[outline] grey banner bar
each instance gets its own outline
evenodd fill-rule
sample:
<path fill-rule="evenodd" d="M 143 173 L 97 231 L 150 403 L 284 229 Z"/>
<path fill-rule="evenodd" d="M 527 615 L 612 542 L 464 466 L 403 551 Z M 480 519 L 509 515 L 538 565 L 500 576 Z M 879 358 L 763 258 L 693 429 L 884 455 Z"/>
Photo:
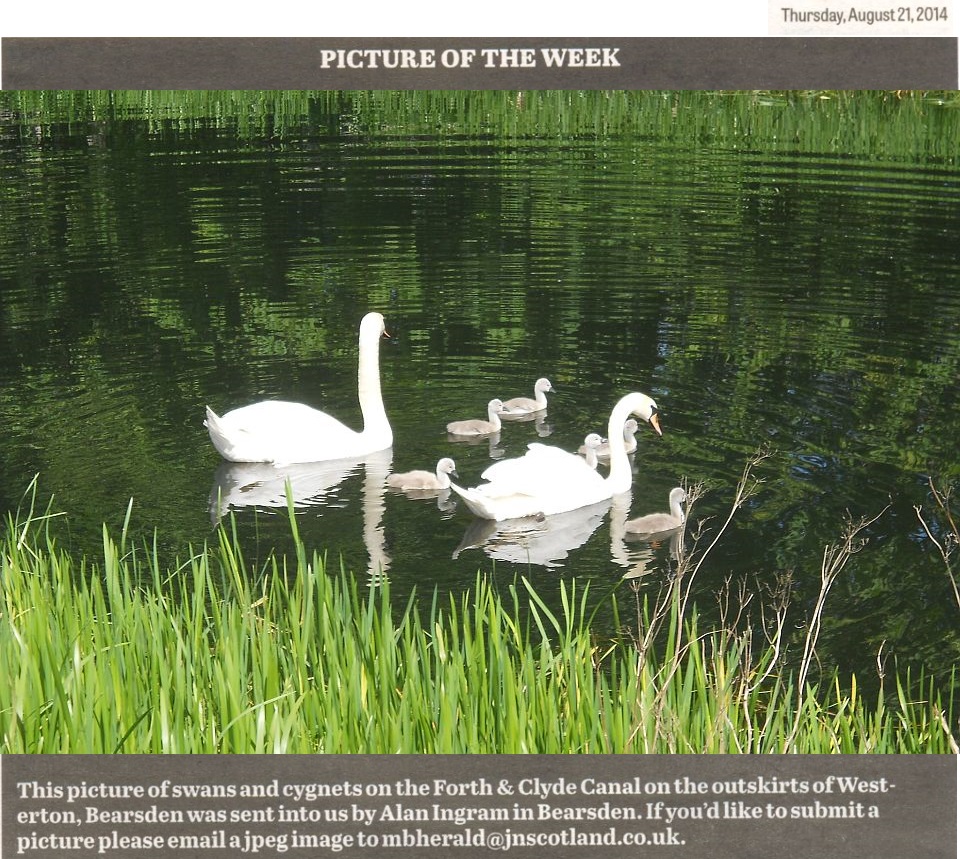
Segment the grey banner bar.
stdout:
<path fill-rule="evenodd" d="M 610 38 L 449 38 L 2 38 L 2 84 L 5 89 L 619 89 L 955 89 L 958 85 L 958 40 L 952 37 L 910 38 Z"/>
<path fill-rule="evenodd" d="M 704 859 L 786 856 L 844 859 L 954 859 L 957 847 L 957 759 L 953 756 L 905 755 L 636 755 L 450 756 L 348 755 L 244 756 L 37 755 L 2 757 L 2 856 L 42 859 L 124 859 L 239 856 L 431 857 L 477 859 L 494 851 L 547 859 L 634 859 L 639 856 Z"/>

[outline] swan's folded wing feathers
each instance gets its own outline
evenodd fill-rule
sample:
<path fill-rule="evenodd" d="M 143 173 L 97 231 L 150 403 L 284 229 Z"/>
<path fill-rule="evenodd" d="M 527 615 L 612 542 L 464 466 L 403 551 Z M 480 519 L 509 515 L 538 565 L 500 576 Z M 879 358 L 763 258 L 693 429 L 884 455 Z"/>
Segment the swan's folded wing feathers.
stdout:
<path fill-rule="evenodd" d="M 562 464 L 569 454 L 558 448 L 533 441 L 528 446 L 528 452 L 521 457 L 513 458 L 499 461 L 492 464 L 482 473 L 481 477 L 486 480 L 507 480 L 537 478 L 553 463 Z"/>
<path fill-rule="evenodd" d="M 451 488 L 460 496 L 471 511 L 482 518 L 501 521 L 543 513 L 542 499 L 527 494 L 507 491 L 502 495 L 496 494 L 498 489 L 490 484 L 486 484 L 473 488 L 463 488 L 452 482 Z"/>
<path fill-rule="evenodd" d="M 494 463 L 482 473 L 482 479 L 489 481 L 483 488 L 485 492 L 494 493 L 499 497 L 511 494 L 530 496 L 540 496 L 597 489 L 603 480 L 582 458 L 558 448 L 534 442 L 528 445 L 528 453 L 521 457 Z"/>
<path fill-rule="evenodd" d="M 227 413 L 222 419 L 231 429 L 253 434 L 266 433 L 273 435 L 278 433 L 301 436 L 319 433 L 342 432 L 356 435 L 355 431 L 330 415 L 301 403 L 281 401 L 266 401 L 239 408 Z"/>

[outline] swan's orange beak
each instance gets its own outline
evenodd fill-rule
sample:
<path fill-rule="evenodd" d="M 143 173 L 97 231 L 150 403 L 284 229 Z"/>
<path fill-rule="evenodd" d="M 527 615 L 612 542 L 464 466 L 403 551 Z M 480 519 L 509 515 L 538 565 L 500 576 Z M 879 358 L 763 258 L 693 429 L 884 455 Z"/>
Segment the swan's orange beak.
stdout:
<path fill-rule="evenodd" d="M 660 437 L 663 434 L 659 423 L 659 418 L 657 413 L 653 413 L 650 418 L 649 422 Z"/>

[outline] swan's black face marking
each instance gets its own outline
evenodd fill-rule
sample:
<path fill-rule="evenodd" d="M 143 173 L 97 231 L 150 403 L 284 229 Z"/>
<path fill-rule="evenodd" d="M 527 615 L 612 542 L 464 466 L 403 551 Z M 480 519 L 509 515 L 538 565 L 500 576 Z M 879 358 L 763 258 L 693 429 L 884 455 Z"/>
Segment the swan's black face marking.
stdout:
<path fill-rule="evenodd" d="M 659 408 L 653 405 L 650 417 L 649 417 L 648 421 L 658 435 L 662 436 L 662 430 L 659 423 Z"/>

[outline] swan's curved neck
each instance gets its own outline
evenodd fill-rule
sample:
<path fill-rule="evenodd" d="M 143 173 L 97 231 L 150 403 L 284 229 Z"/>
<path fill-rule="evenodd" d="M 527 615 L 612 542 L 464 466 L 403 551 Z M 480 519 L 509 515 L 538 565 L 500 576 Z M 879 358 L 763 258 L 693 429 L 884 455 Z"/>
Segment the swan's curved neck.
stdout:
<path fill-rule="evenodd" d="M 610 452 L 610 469 L 606 480 L 610 491 L 614 494 L 624 493 L 632 489 L 633 475 L 626 448 L 626 443 L 624 437 L 624 425 L 632 412 L 632 403 L 626 398 L 616 405 L 611 413 L 608 424 L 607 435 Z"/>
<path fill-rule="evenodd" d="M 360 407 L 363 417 L 363 430 L 364 434 L 391 433 L 382 397 L 379 369 L 379 342 L 380 336 L 379 332 L 366 334 L 360 338 L 358 368 L 358 395 Z"/>
<path fill-rule="evenodd" d="M 682 522 L 685 520 L 685 516 L 683 508 L 683 503 L 679 497 L 671 498 L 671 513 L 678 521 Z"/>

